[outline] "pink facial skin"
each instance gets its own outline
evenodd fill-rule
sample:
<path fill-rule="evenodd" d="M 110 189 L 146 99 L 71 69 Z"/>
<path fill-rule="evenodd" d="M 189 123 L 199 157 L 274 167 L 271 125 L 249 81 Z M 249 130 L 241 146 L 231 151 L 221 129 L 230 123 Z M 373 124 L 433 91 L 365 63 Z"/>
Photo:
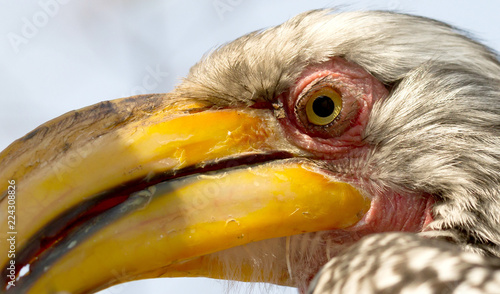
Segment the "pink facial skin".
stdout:
<path fill-rule="evenodd" d="M 325 63 L 308 67 L 288 92 L 284 93 L 277 98 L 283 104 L 286 115 L 280 122 L 291 140 L 300 147 L 312 153 L 320 159 L 333 159 L 348 156 L 348 154 L 359 152 L 365 145 L 362 141 L 362 134 L 367 122 L 374 102 L 380 99 L 384 99 L 388 94 L 388 90 L 375 78 L 359 66 L 336 56 Z M 307 97 L 301 97 L 301 93 L 307 90 L 311 84 L 325 79 L 330 80 L 332 87 L 342 96 L 343 108 L 338 118 L 332 123 L 326 126 L 316 126 L 310 123 L 304 118 L 302 113 L 296 111 L 296 105 L 305 104 L 299 99 L 307 99 Z"/>

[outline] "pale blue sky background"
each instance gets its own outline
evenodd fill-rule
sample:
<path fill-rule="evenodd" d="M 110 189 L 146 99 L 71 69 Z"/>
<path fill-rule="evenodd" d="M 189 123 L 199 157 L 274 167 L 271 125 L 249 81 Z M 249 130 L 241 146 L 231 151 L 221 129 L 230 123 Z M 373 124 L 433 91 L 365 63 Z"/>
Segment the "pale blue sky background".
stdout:
<path fill-rule="evenodd" d="M 62 0 L 18 1 L 0 0 L 0 150 L 4 149 L 8 144 L 48 120 L 71 110 L 101 101 L 143 93 L 157 93 L 169 91 L 198 59 L 211 48 L 254 30 L 278 24 L 303 11 L 315 8 L 339 6 L 346 10 L 367 9 L 395 10 L 435 18 L 452 24 L 468 31 L 494 49 L 500 50 L 500 1 L 430 1 L 391 0 L 369 1 L 303 1 L 295 0 L 281 1 L 219 0 L 191 1 L 85 0 Z M 102 294 L 159 293 L 225 293 L 224 283 L 205 279 L 163 279 L 161 280 L 136 282 L 106 290 Z M 294 289 L 276 288 L 271 293 L 297 293 Z M 157 84 L 143 84 L 145 76 L 153 77 Z M 220 11 L 215 7 L 227 4 L 230 10 Z M 254 293 L 268 293 L 256 286 Z M 42 3 L 53 3 L 47 6 Z"/>

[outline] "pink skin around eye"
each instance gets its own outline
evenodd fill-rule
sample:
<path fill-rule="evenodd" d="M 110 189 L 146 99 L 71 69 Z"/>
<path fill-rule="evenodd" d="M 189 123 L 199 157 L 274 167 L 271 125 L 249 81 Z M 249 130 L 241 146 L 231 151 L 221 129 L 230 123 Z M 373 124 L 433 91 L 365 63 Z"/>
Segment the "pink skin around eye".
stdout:
<path fill-rule="evenodd" d="M 387 96 L 389 92 L 382 83 L 359 66 L 338 57 L 334 57 L 327 62 L 306 68 L 291 89 L 279 97 L 285 108 L 286 118 L 279 119 L 290 139 L 298 146 L 309 151 L 319 158 L 328 159 L 335 159 L 349 154 L 354 155 L 361 152 L 366 147 L 362 140 L 363 131 L 366 126 L 374 102 Z M 341 118 L 350 120 L 337 122 L 348 126 L 340 134 L 335 132 L 335 122 L 332 126 L 332 136 L 324 135 L 318 137 L 311 126 L 303 124 L 295 114 L 294 109 L 301 92 L 311 83 L 327 75 L 337 83 L 336 88 L 340 90 L 344 105 L 341 114 Z"/>

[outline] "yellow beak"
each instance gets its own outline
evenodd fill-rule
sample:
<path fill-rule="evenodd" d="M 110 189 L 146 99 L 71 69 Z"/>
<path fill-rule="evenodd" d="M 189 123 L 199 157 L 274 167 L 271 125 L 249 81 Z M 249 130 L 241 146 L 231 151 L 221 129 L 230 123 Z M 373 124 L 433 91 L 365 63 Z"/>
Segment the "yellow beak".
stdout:
<path fill-rule="evenodd" d="M 1 222 L 0 227 L 2 241 L 14 237 L 14 257 L 2 254 L 2 289 L 9 293 L 89 293 L 124 281 L 162 276 L 201 276 L 225 278 L 225 273 L 217 264 L 204 258 L 211 253 L 261 240 L 311 232 L 346 228 L 357 223 L 369 209 L 370 201 L 352 186 L 338 181 L 307 158 L 308 154 L 296 148 L 286 138 L 271 110 L 264 109 L 238 108 L 216 109 L 207 104 L 188 100 L 174 100 L 161 96 L 142 96 L 103 103 L 70 113 L 49 122 L 12 144 L 0 154 L 0 213 L 3 219 L 15 214 L 15 223 Z M 236 279 L 250 281 L 252 268 L 248 267 Z M 12 243 L 1 241 L 0 252 L 10 252 Z M 273 273 L 281 278 L 279 283 L 287 284 L 287 274 Z"/>

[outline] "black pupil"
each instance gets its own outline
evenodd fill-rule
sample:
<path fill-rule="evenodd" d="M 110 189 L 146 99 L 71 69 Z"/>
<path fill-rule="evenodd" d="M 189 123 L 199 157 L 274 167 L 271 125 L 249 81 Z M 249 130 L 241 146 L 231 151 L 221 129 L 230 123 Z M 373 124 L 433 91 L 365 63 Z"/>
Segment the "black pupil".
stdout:
<path fill-rule="evenodd" d="M 327 96 L 319 96 L 314 101 L 312 106 L 314 113 L 320 117 L 327 117 L 331 115 L 334 111 L 335 109 L 335 105 L 331 98 Z"/>

